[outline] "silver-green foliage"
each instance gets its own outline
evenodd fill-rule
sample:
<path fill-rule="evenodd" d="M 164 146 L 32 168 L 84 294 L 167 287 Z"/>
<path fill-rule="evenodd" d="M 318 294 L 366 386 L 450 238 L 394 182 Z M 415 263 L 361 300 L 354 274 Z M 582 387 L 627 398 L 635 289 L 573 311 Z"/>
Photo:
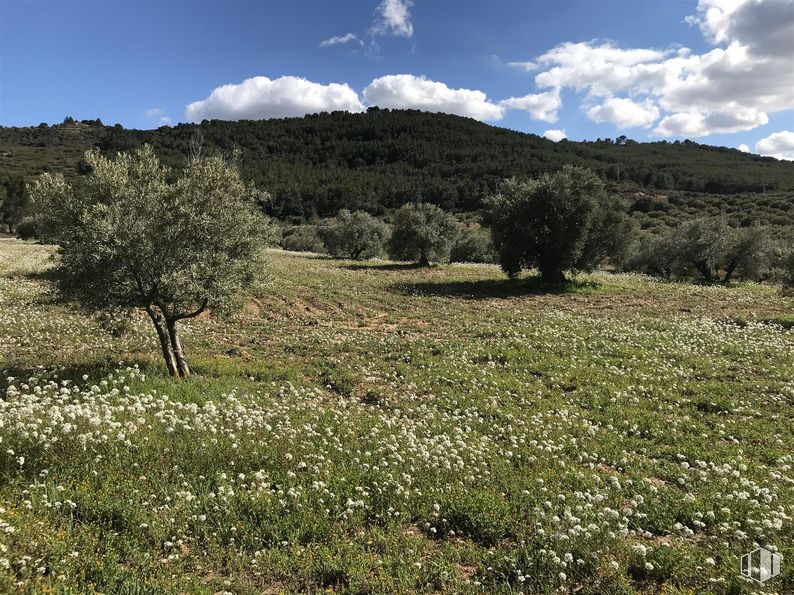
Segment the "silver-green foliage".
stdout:
<path fill-rule="evenodd" d="M 395 212 L 392 223 L 392 231 L 388 244 L 389 255 L 395 260 L 414 261 L 426 266 L 432 262 L 445 262 L 449 260 L 451 247 L 459 232 L 459 224 L 454 216 L 429 203 L 406 203 Z"/>
<path fill-rule="evenodd" d="M 685 222 L 673 229 L 655 236 L 641 236 L 636 240 L 632 255 L 627 261 L 626 268 L 666 277 L 698 277 L 707 282 L 720 281 L 729 283 L 738 273 L 743 279 L 755 280 L 762 279 L 770 275 L 776 260 L 776 243 L 769 229 L 758 225 L 741 228 L 732 228 L 724 218 L 701 218 Z"/>
<path fill-rule="evenodd" d="M 490 232 L 477 224 L 461 226 L 460 232 L 451 249 L 450 259 L 452 262 L 485 263 L 494 263 L 496 259 L 495 249 L 493 243 Z"/>
<path fill-rule="evenodd" d="M 43 174 L 31 184 L 30 190 L 39 236 L 58 245 L 56 276 L 60 293 L 93 311 L 145 309 L 155 326 L 170 374 L 185 377 L 190 375 L 177 333 L 177 321 L 197 316 L 207 310 L 228 313 L 240 307 L 247 292 L 263 272 L 264 249 L 272 237 L 272 228 L 257 203 L 267 197 L 242 181 L 234 164 L 218 156 L 192 158 L 177 176 L 162 166 L 151 148 L 147 146 L 111 159 L 91 151 L 84 156 L 92 172 L 72 184 L 59 175 Z"/>
<path fill-rule="evenodd" d="M 284 229 L 280 244 L 284 250 L 296 252 L 324 253 L 325 247 L 321 239 L 316 225 L 311 224 L 288 227 Z"/>
<path fill-rule="evenodd" d="M 338 258 L 348 258 L 356 260 L 378 257 L 383 255 L 385 241 L 388 234 L 388 226 L 377 218 L 362 210 L 351 212 L 343 208 L 335 218 L 323 222 L 319 227 L 318 231 L 326 248 L 331 255 Z"/>
<path fill-rule="evenodd" d="M 566 166 L 560 171 L 546 174 L 534 180 L 507 180 L 496 195 L 489 199 L 488 208 L 494 243 L 497 248 L 502 269 L 513 278 L 523 269 L 537 268 L 546 281 L 562 282 L 566 271 L 591 270 L 608 258 L 620 256 L 629 228 L 624 210 L 616 198 L 606 192 L 603 182 L 591 171 L 582 167 Z"/>

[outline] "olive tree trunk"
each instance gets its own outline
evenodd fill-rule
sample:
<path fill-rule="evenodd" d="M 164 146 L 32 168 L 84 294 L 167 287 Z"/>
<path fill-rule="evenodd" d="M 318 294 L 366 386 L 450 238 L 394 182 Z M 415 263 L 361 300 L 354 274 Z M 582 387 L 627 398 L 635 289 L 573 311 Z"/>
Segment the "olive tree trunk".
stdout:
<path fill-rule="evenodd" d="M 549 270 L 541 270 L 541 278 L 543 283 L 551 285 L 562 285 L 566 283 L 566 278 L 564 272 L 560 270 L 554 269 Z"/>
<path fill-rule="evenodd" d="M 167 321 L 168 335 L 170 339 L 171 347 L 176 363 L 177 372 L 179 377 L 185 379 L 190 378 L 191 373 L 183 352 L 177 329 L 177 319 L 168 319 Z"/>
<path fill-rule="evenodd" d="M 177 376 L 177 364 L 169 343 L 169 338 L 166 331 L 165 322 L 161 314 L 157 312 L 153 307 L 147 305 L 146 310 L 152 321 L 157 333 L 160 344 L 163 357 L 170 376 Z"/>

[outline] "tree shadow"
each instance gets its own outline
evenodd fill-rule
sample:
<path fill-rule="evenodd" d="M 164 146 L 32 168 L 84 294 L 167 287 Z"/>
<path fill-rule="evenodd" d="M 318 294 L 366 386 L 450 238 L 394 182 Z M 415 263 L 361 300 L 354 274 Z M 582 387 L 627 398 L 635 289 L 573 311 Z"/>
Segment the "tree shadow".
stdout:
<path fill-rule="evenodd" d="M 465 280 L 445 281 L 440 282 L 430 281 L 411 283 L 398 283 L 390 286 L 391 290 L 404 295 L 436 297 L 446 297 L 466 299 L 501 299 L 539 295 L 557 295 L 591 293 L 595 292 L 602 286 L 597 282 L 572 280 L 561 284 L 550 284 L 544 282 L 537 276 L 518 279 L 487 279 L 472 281 Z"/>
<path fill-rule="evenodd" d="M 0 382 L 0 386 L 6 387 L 5 378 L 9 376 L 19 379 L 26 379 L 38 375 L 44 370 L 58 375 L 57 381 L 68 380 L 79 385 L 84 385 L 83 375 L 88 376 L 88 382 L 97 383 L 111 374 L 116 374 L 120 368 L 132 367 L 136 366 L 148 376 L 164 375 L 164 366 L 160 365 L 155 359 L 145 358 L 137 356 L 127 357 L 119 359 L 100 358 L 94 359 L 86 359 L 69 363 L 55 362 L 50 366 L 43 367 L 26 362 L 13 363 L 4 368 L 4 377 Z M 52 374 L 47 373 L 48 378 L 53 378 Z M 120 361 L 124 362 L 120 366 Z"/>
<path fill-rule="evenodd" d="M 55 270 L 51 268 L 34 271 L 27 271 L 20 274 L 19 277 L 34 281 L 44 281 L 54 283 L 57 281 L 57 274 Z"/>
<path fill-rule="evenodd" d="M 391 262 L 385 263 L 376 262 L 372 263 L 365 263 L 344 265 L 341 268 L 353 271 L 371 270 L 392 271 L 405 271 L 426 269 L 429 270 L 433 268 L 432 266 L 427 266 L 411 262 L 403 262 L 397 263 Z"/>

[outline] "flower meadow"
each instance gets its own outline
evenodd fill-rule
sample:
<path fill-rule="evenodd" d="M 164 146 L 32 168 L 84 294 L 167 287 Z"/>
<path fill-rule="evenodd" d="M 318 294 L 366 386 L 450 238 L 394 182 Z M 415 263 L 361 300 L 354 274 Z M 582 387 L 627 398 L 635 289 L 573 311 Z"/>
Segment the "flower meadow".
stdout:
<path fill-rule="evenodd" d="M 0 258 L 0 592 L 207 593 L 351 592 L 664 593 L 794 592 L 794 361 L 793 301 L 771 287 L 753 284 L 716 287 L 663 283 L 637 275 L 583 274 L 563 293 L 543 293 L 530 279 L 504 281 L 495 267 L 466 265 L 422 269 L 385 262 L 354 263 L 274 251 L 270 256 L 268 287 L 232 319 L 201 317 L 186 325 L 184 342 L 196 376 L 189 382 L 173 382 L 161 369 L 154 332 L 136 315 L 124 333 L 111 332 L 89 315 L 56 300 L 46 276 L 50 247 L 2 241 Z M 739 556 L 759 545 L 783 554 L 782 574 L 761 586 L 739 577 Z"/>

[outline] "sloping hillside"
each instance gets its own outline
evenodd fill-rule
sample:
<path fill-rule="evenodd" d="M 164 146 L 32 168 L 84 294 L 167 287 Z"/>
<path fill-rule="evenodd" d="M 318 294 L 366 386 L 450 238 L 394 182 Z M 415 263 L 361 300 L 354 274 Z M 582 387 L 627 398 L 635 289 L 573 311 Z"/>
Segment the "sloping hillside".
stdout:
<path fill-rule="evenodd" d="M 592 168 L 631 197 L 640 191 L 654 198 L 656 205 L 638 204 L 635 210 L 673 212 L 673 218 L 688 215 L 698 198 L 706 211 L 729 203 L 743 215 L 780 224 L 791 223 L 794 216 L 794 164 L 692 142 L 638 143 L 626 138 L 581 142 L 563 141 L 559 143 L 456 116 L 412 111 L 371 109 L 361 115 L 341 112 L 286 119 L 236 122 L 212 121 L 144 131 L 102 126 L 97 120 L 34 128 L 0 128 L 0 176 L 27 177 L 45 170 L 75 172 L 82 152 L 94 146 L 111 153 L 149 142 L 170 165 L 179 166 L 186 159 L 191 141 L 199 132 L 206 146 L 228 152 L 236 148 L 242 149 L 241 166 L 245 175 L 274 196 L 268 211 L 278 217 L 307 217 L 332 215 L 342 208 L 364 208 L 377 214 L 411 200 L 428 200 L 452 211 L 474 211 L 504 177 L 533 176 L 574 162 Z M 723 202 L 721 195 L 734 195 Z"/>

